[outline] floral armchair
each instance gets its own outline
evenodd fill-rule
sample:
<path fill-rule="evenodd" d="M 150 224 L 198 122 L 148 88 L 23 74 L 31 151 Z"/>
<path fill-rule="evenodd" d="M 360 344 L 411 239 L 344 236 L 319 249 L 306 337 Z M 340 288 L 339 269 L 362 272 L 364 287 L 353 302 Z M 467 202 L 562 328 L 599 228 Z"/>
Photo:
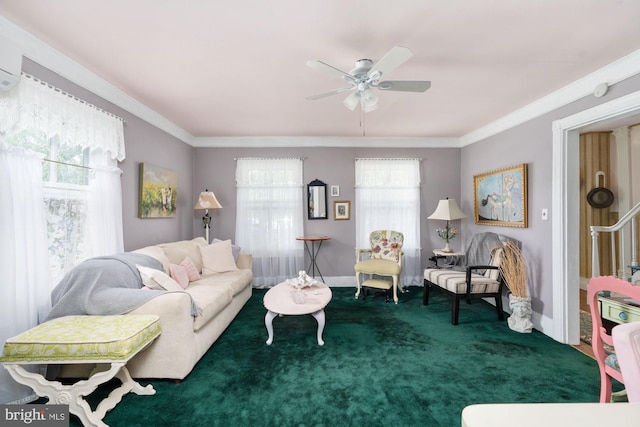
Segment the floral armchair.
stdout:
<path fill-rule="evenodd" d="M 395 303 L 398 303 L 397 291 L 402 267 L 402 248 L 404 240 L 404 236 L 401 232 L 390 230 L 375 230 L 370 235 L 370 249 L 358 249 L 356 262 L 354 269 L 356 274 L 357 290 L 355 295 L 356 299 L 360 296 L 361 288 L 373 288 L 386 290 L 386 301 L 389 302 L 389 291 L 393 290 L 393 298 Z M 367 278 L 361 281 L 364 274 Z M 366 292 L 363 292 L 364 299 Z M 364 257 L 368 254 L 368 258 Z"/>

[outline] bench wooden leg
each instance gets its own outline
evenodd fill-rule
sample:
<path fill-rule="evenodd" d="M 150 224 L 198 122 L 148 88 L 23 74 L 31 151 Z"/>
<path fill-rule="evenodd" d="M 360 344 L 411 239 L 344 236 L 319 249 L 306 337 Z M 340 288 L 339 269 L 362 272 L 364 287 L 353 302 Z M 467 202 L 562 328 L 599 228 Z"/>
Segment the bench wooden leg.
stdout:
<path fill-rule="evenodd" d="M 428 305 L 429 301 L 430 284 L 425 278 L 423 281 L 424 288 L 423 286 L 423 305 Z"/>
<path fill-rule="evenodd" d="M 112 409 L 121 401 L 123 396 L 131 391 L 140 395 L 152 395 L 156 392 L 150 384 L 144 387 L 132 379 L 123 362 L 113 362 L 108 370 L 94 373 L 86 380 L 82 380 L 70 385 L 65 385 L 60 382 L 47 380 L 41 374 L 29 372 L 17 364 L 5 364 L 5 367 L 14 380 L 21 384 L 31 387 L 37 395 L 48 398 L 48 402 L 56 404 L 69 404 L 69 412 L 77 416 L 84 426 L 101 427 L 108 427 L 102 420 L 108 411 Z M 89 404 L 84 400 L 84 396 L 91 394 L 100 385 L 109 381 L 116 376 L 123 384 L 111 392 L 98 406 L 95 412 L 91 410 Z"/>

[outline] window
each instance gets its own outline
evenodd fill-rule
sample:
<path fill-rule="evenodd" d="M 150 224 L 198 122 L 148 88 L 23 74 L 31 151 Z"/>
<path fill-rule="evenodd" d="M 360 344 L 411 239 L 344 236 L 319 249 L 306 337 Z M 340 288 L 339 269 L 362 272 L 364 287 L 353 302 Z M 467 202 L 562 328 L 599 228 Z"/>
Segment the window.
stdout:
<path fill-rule="evenodd" d="M 236 171 L 237 199 L 236 242 L 246 251 L 252 253 L 253 259 L 254 286 L 271 286 L 283 281 L 287 278 L 296 276 L 303 267 L 304 250 L 301 242 L 295 239 L 303 235 L 303 200 L 302 159 L 238 159 Z"/>
<path fill-rule="evenodd" d="M 356 182 L 356 197 L 355 208 L 356 230 L 356 248 L 370 248 L 369 236 L 372 231 L 389 229 L 402 232 L 405 238 L 403 248 L 404 255 L 403 260 L 402 286 L 419 285 L 421 281 L 420 266 L 421 253 L 420 244 L 420 159 L 357 159 L 355 168 Z"/>
<path fill-rule="evenodd" d="M 7 143 L 42 155 L 43 203 L 46 221 L 52 288 L 64 274 L 80 262 L 90 257 L 122 251 L 121 191 L 116 157 L 123 157 L 122 121 L 115 117 L 29 76 L 24 75 L 18 87 L 5 95 L 9 112 L 18 107 L 14 112 L 16 119 L 10 128 L 3 129 Z M 115 190 L 103 187 L 106 175 L 117 175 L 117 180 L 112 185 L 119 186 Z M 115 222 L 108 220 L 100 228 L 92 225 L 104 221 L 104 212 L 112 212 L 108 216 L 118 216 Z M 110 233 L 111 237 L 99 236 Z M 96 197 L 96 192 L 101 192 L 100 197 Z M 112 195 L 119 200 L 111 200 Z"/>

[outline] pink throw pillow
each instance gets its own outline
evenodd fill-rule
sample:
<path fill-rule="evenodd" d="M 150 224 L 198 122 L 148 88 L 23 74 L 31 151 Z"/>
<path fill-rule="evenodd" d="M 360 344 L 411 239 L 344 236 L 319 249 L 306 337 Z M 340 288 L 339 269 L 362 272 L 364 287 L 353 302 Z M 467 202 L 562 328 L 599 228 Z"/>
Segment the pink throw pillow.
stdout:
<path fill-rule="evenodd" d="M 182 288 L 186 288 L 189 284 L 189 275 L 185 267 L 175 264 L 170 264 L 170 275 Z"/>
<path fill-rule="evenodd" d="M 197 267 L 189 257 L 186 257 L 180 264 L 181 266 L 185 268 L 188 274 L 189 283 L 190 282 L 200 280 L 201 277 Z"/>

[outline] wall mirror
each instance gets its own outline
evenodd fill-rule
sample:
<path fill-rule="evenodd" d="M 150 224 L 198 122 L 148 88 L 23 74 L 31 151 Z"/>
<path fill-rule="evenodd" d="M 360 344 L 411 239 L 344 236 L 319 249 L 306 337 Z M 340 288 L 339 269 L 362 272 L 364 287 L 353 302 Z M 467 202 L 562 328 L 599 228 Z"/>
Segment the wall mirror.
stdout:
<path fill-rule="evenodd" d="M 328 219 L 327 204 L 327 185 L 323 182 L 316 179 L 308 184 L 307 188 L 308 190 L 308 220 L 321 219 Z"/>

